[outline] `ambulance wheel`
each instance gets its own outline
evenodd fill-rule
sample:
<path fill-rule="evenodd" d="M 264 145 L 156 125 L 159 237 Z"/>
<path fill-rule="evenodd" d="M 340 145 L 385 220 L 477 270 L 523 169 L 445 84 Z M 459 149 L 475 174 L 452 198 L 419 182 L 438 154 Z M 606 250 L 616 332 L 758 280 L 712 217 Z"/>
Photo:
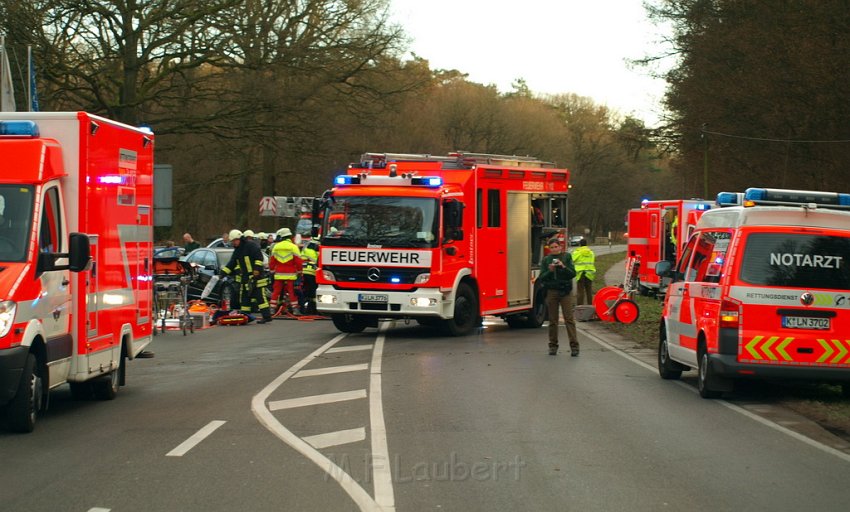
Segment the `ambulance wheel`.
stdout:
<path fill-rule="evenodd" d="M 708 354 L 705 349 L 701 349 L 698 358 L 698 374 L 697 385 L 700 396 L 703 398 L 709 399 L 720 398 L 721 392 L 712 388 L 712 381 L 714 377 L 709 361 Z"/>
<path fill-rule="evenodd" d="M 28 433 L 33 431 L 38 416 L 42 409 L 44 395 L 43 382 L 40 371 L 37 365 L 36 357 L 32 354 L 28 354 L 24 364 L 22 376 L 15 396 L 8 406 L 8 419 L 9 429 L 16 432 Z"/>
<path fill-rule="evenodd" d="M 126 367 L 125 362 L 125 357 L 122 355 L 119 359 L 119 366 L 107 375 L 99 378 L 92 382 L 93 389 L 96 397 L 101 400 L 112 400 L 116 398 L 120 386 L 124 384 Z"/>
<path fill-rule="evenodd" d="M 614 307 L 614 312 L 613 312 L 615 320 L 621 323 L 627 324 L 631 324 L 637 321 L 639 317 L 639 307 L 632 299 L 620 299 Z"/>
<path fill-rule="evenodd" d="M 339 331 L 347 333 L 358 333 L 363 331 L 366 326 L 366 320 L 356 315 L 346 314 L 332 314 L 331 318 L 334 325 Z"/>
<path fill-rule="evenodd" d="M 670 359 L 666 335 L 662 329 L 662 332 L 658 348 L 658 370 L 661 378 L 667 380 L 676 380 L 680 379 L 683 369 L 681 365 L 675 362 Z"/>
<path fill-rule="evenodd" d="M 457 290 L 454 303 L 454 313 L 453 318 L 445 321 L 446 328 L 450 335 L 455 336 L 464 336 L 471 333 L 475 328 L 480 318 L 477 299 L 473 290 L 467 283 L 460 283 Z"/>

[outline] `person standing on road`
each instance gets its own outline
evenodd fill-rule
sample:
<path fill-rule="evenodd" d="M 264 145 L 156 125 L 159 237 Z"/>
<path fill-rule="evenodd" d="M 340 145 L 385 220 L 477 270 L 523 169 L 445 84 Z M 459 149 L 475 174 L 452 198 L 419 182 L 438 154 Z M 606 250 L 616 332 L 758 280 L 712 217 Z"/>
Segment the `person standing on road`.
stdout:
<path fill-rule="evenodd" d="M 276 309 L 285 291 L 288 299 L 288 307 L 293 315 L 301 315 L 298 298 L 296 294 L 295 284 L 299 274 L 302 270 L 303 264 L 300 249 L 292 240 L 292 233 L 290 229 L 284 227 L 277 231 L 278 242 L 273 245 L 271 251 L 270 265 L 274 273 L 274 282 L 272 296 L 273 309 Z"/>
<path fill-rule="evenodd" d="M 317 286 L 316 279 L 317 263 L 319 255 L 319 236 L 314 236 L 306 245 L 302 251 L 303 268 L 302 273 L 302 287 L 304 298 L 304 310 L 307 315 L 314 315 L 317 313 L 316 304 L 316 294 Z"/>
<path fill-rule="evenodd" d="M 273 321 L 269 304 L 263 289 L 268 286 L 268 278 L 265 274 L 265 270 L 263 266 L 263 257 L 258 244 L 243 237 L 243 233 L 235 229 L 228 234 L 234 249 L 230 260 L 221 270 L 227 275 L 238 271 L 241 279 L 237 279 L 239 286 L 239 297 L 240 311 L 249 317 L 254 304 L 263 317 L 257 322 L 261 324 Z"/>
<path fill-rule="evenodd" d="M 576 273 L 577 278 L 576 282 L 577 286 L 577 297 L 576 301 L 577 305 L 592 304 L 593 294 L 593 282 L 596 273 L 595 262 L 595 255 L 591 249 L 587 246 L 587 240 L 583 238 L 579 243 L 579 247 L 574 250 L 571 255 Z"/>
<path fill-rule="evenodd" d="M 572 281 L 576 274 L 572 259 L 568 253 L 564 253 L 560 242 L 557 238 L 549 241 L 549 253 L 542 262 L 542 271 L 537 278 L 546 291 L 546 301 L 549 319 L 548 335 L 549 343 L 549 355 L 556 355 L 559 347 L 558 335 L 559 313 L 563 313 L 564 321 L 568 336 L 571 349 L 571 356 L 575 357 L 579 355 L 579 346 L 574 315 L 575 300 L 572 294 Z"/>

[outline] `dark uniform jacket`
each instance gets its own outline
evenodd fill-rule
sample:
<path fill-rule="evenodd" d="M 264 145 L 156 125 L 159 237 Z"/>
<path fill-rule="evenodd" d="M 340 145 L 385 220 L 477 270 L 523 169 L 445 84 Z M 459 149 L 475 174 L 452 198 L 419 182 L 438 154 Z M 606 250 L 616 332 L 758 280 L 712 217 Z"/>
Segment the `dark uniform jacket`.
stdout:
<path fill-rule="evenodd" d="M 571 255 L 565 252 L 557 255 L 549 255 L 544 258 L 541 265 L 542 270 L 537 279 L 545 289 L 553 289 L 565 292 L 570 292 L 572 288 L 572 279 L 577 275 L 574 266 Z M 549 270 L 549 265 L 556 260 L 560 260 L 564 266 L 555 266 L 553 270 Z"/>
<path fill-rule="evenodd" d="M 226 274 L 238 273 L 242 277 L 241 282 L 247 282 L 255 277 L 253 273 L 256 270 L 262 273 L 260 277 L 264 277 L 263 256 L 258 244 L 252 241 L 242 239 L 241 243 L 235 248 L 230 260 L 221 270 Z"/>

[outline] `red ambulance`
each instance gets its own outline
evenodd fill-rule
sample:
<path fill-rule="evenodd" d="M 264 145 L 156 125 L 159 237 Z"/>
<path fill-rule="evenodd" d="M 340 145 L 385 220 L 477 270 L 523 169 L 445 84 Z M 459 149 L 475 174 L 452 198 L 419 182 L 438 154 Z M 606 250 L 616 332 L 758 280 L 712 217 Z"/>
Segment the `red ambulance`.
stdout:
<path fill-rule="evenodd" d="M 93 392 L 102 399 L 113 399 L 124 379 L 125 362 L 139 354 L 152 339 L 151 302 L 153 134 L 87 113 L 5 113 L 0 114 L 0 407 L 5 407 L 8 426 L 14 431 L 32 431 L 38 416 L 47 405 L 48 391 L 68 382 L 75 397 Z"/>
<path fill-rule="evenodd" d="M 677 380 L 685 369 L 698 369 L 698 391 L 703 398 L 713 398 L 733 389 L 735 379 L 766 378 L 799 379 L 840 383 L 846 396 L 850 395 L 850 224 L 850 194 L 776 189 L 750 188 L 744 194 L 720 193 L 717 205 L 740 204 L 711 210 L 703 214 L 676 264 L 665 262 L 657 264 L 658 273 L 673 280 L 667 290 L 660 328 L 658 365 L 661 378 Z"/>

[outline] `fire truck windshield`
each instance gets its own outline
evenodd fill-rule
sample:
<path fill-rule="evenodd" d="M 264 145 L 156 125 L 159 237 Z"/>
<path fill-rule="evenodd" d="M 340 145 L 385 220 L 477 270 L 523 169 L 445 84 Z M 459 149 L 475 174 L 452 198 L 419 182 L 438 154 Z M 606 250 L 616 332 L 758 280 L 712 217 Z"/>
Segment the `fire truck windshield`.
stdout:
<path fill-rule="evenodd" d="M 29 186 L 15 185 L 0 185 L 0 261 L 7 262 L 20 262 L 26 259 L 28 238 L 31 230 L 33 203 L 33 188 Z"/>
<path fill-rule="evenodd" d="M 326 246 L 420 248 L 435 247 L 438 240 L 438 228 L 437 199 L 427 198 L 354 196 L 352 197 L 336 197 L 325 216 L 328 225 L 323 228 L 322 244 Z"/>

